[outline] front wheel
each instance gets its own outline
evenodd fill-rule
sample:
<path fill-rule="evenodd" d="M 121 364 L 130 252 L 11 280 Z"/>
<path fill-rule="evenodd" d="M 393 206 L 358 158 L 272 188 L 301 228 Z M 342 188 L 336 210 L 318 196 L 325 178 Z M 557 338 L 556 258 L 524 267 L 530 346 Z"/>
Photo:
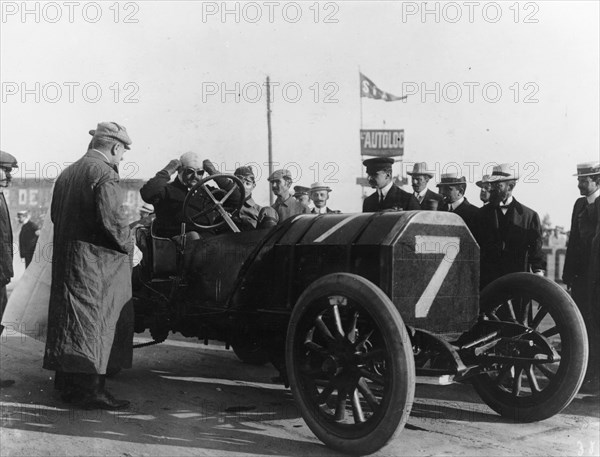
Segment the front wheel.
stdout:
<path fill-rule="evenodd" d="M 286 339 L 286 363 L 291 389 L 306 423 L 316 436 L 328 446 L 342 452 L 365 455 L 379 450 L 401 431 L 409 416 L 415 389 L 415 369 L 411 343 L 399 312 L 389 298 L 373 283 L 357 275 L 345 273 L 334 273 L 313 282 L 298 300 L 292 312 Z"/>
<path fill-rule="evenodd" d="M 513 273 L 498 279 L 487 286 L 482 292 L 480 302 L 481 312 L 485 320 L 505 322 L 520 325 L 523 334 L 512 336 L 496 346 L 493 353 L 485 354 L 483 358 L 501 360 L 485 365 L 486 371 L 473 379 L 473 385 L 484 402 L 494 410 L 506 418 L 519 422 L 529 422 L 543 420 L 560 412 L 569 404 L 580 388 L 586 369 L 588 354 L 587 335 L 582 317 L 570 296 L 557 284 L 545 278 L 528 273 Z"/>

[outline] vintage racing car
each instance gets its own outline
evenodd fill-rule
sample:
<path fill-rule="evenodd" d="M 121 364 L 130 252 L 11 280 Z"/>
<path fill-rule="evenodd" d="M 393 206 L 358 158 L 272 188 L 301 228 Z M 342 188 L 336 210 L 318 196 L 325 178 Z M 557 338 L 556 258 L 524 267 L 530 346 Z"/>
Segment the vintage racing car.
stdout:
<path fill-rule="evenodd" d="M 582 383 L 588 356 L 586 330 L 581 316 L 568 294 L 554 282 L 526 272 L 504 276 L 479 292 L 479 247 L 461 218 L 450 212 L 418 211 L 294 216 L 274 228 L 240 232 L 233 220 L 238 207 L 227 206 L 231 192 L 213 191 L 205 184 L 216 176 L 206 178 L 189 191 L 183 209 L 193 228 L 206 235 L 191 243 L 184 235 L 179 242 L 155 236 L 150 228 L 141 228 L 136 236 L 145 258 L 134 276 L 134 300 L 136 333 L 149 330 L 155 342 L 163 341 L 171 331 L 203 340 L 224 340 L 244 362 L 260 364 L 270 361 L 280 370 L 282 382 L 289 385 L 306 423 L 319 439 L 332 448 L 349 454 L 370 454 L 380 449 L 403 429 L 413 404 L 416 379 L 433 384 L 471 383 L 486 404 L 510 421 L 539 421 L 557 414 L 570 403 Z M 209 213 L 218 216 L 214 224 L 204 225 L 198 221 Z M 202 212 L 193 203 L 199 199 L 211 202 Z M 244 185 L 233 176 L 223 175 L 233 180 L 242 193 Z M 213 234 L 220 227 L 228 228 L 226 233 Z"/>

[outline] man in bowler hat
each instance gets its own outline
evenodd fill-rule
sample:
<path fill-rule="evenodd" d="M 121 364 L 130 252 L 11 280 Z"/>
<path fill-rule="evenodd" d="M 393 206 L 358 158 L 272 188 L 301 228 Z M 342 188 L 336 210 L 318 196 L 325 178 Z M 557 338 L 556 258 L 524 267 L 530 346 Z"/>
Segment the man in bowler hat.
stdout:
<path fill-rule="evenodd" d="M 364 160 L 363 165 L 365 164 L 369 185 L 377 191 L 363 200 L 363 212 L 376 212 L 389 209 L 400 210 L 420 210 L 421 208 L 417 199 L 411 194 L 403 190 L 394 184 L 392 173 L 393 158 L 385 158 L 383 157 Z"/>
<path fill-rule="evenodd" d="M 460 177 L 455 173 L 449 173 L 447 174 L 442 174 L 440 181 L 437 185 L 444 199 L 448 211 L 453 212 L 460 216 L 465 222 L 470 230 L 474 232 L 477 222 L 478 208 L 470 203 L 465 196 L 467 184 L 464 176 Z"/>

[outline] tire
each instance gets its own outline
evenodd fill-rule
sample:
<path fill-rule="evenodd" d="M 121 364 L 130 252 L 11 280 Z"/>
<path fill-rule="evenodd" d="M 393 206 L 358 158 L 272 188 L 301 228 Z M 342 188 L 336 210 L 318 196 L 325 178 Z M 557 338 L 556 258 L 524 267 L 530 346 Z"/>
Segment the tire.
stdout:
<path fill-rule="evenodd" d="M 334 273 L 313 282 L 299 298 L 292 312 L 286 338 L 286 366 L 291 389 L 305 422 L 317 437 L 328 446 L 344 453 L 364 455 L 376 452 L 401 432 L 408 418 L 414 397 L 415 383 L 414 358 L 410 341 L 400 314 L 389 298 L 373 283 L 357 275 L 345 273 Z"/>
<path fill-rule="evenodd" d="M 588 353 L 587 335 L 583 319 L 571 297 L 557 284 L 545 278 L 529 273 L 514 273 L 495 280 L 482 291 L 480 302 L 481 311 L 486 319 L 518 323 L 530 329 L 536 338 L 541 335 L 560 356 L 559 360 L 532 364 L 516 360 L 512 362 L 493 363 L 488 366 L 489 371 L 473 378 L 474 387 L 484 402 L 503 417 L 519 422 L 532 422 L 546 419 L 562 411 L 571 401 L 581 386 L 587 365 Z M 531 346 L 521 357 L 542 359 L 540 347 L 532 341 Z M 504 356 L 512 354 L 506 346 L 504 352 L 496 346 L 495 353 Z M 523 334 L 521 340 L 534 340 L 534 336 Z"/>

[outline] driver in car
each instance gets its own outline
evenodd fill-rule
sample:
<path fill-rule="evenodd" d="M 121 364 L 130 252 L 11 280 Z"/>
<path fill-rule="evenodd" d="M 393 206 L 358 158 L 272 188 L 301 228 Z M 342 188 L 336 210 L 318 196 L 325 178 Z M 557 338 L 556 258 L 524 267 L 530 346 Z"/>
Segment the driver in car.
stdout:
<path fill-rule="evenodd" d="M 212 176 L 219 173 L 209 159 L 202 161 L 196 152 L 186 152 L 180 158 L 172 160 L 140 189 L 140 193 L 144 201 L 154 206 L 156 218 L 154 224 L 154 231 L 157 236 L 171 238 L 181 235 L 181 223 L 186 222 L 183 210 L 184 201 L 189 190 L 201 180 L 205 172 Z M 221 190 L 229 191 L 235 185 L 229 178 L 217 178 L 215 181 Z M 234 192 L 231 198 L 231 203 L 240 198 L 239 192 Z M 176 177 L 171 181 L 171 176 L 176 173 Z M 194 208 L 200 211 L 204 208 Z"/>

